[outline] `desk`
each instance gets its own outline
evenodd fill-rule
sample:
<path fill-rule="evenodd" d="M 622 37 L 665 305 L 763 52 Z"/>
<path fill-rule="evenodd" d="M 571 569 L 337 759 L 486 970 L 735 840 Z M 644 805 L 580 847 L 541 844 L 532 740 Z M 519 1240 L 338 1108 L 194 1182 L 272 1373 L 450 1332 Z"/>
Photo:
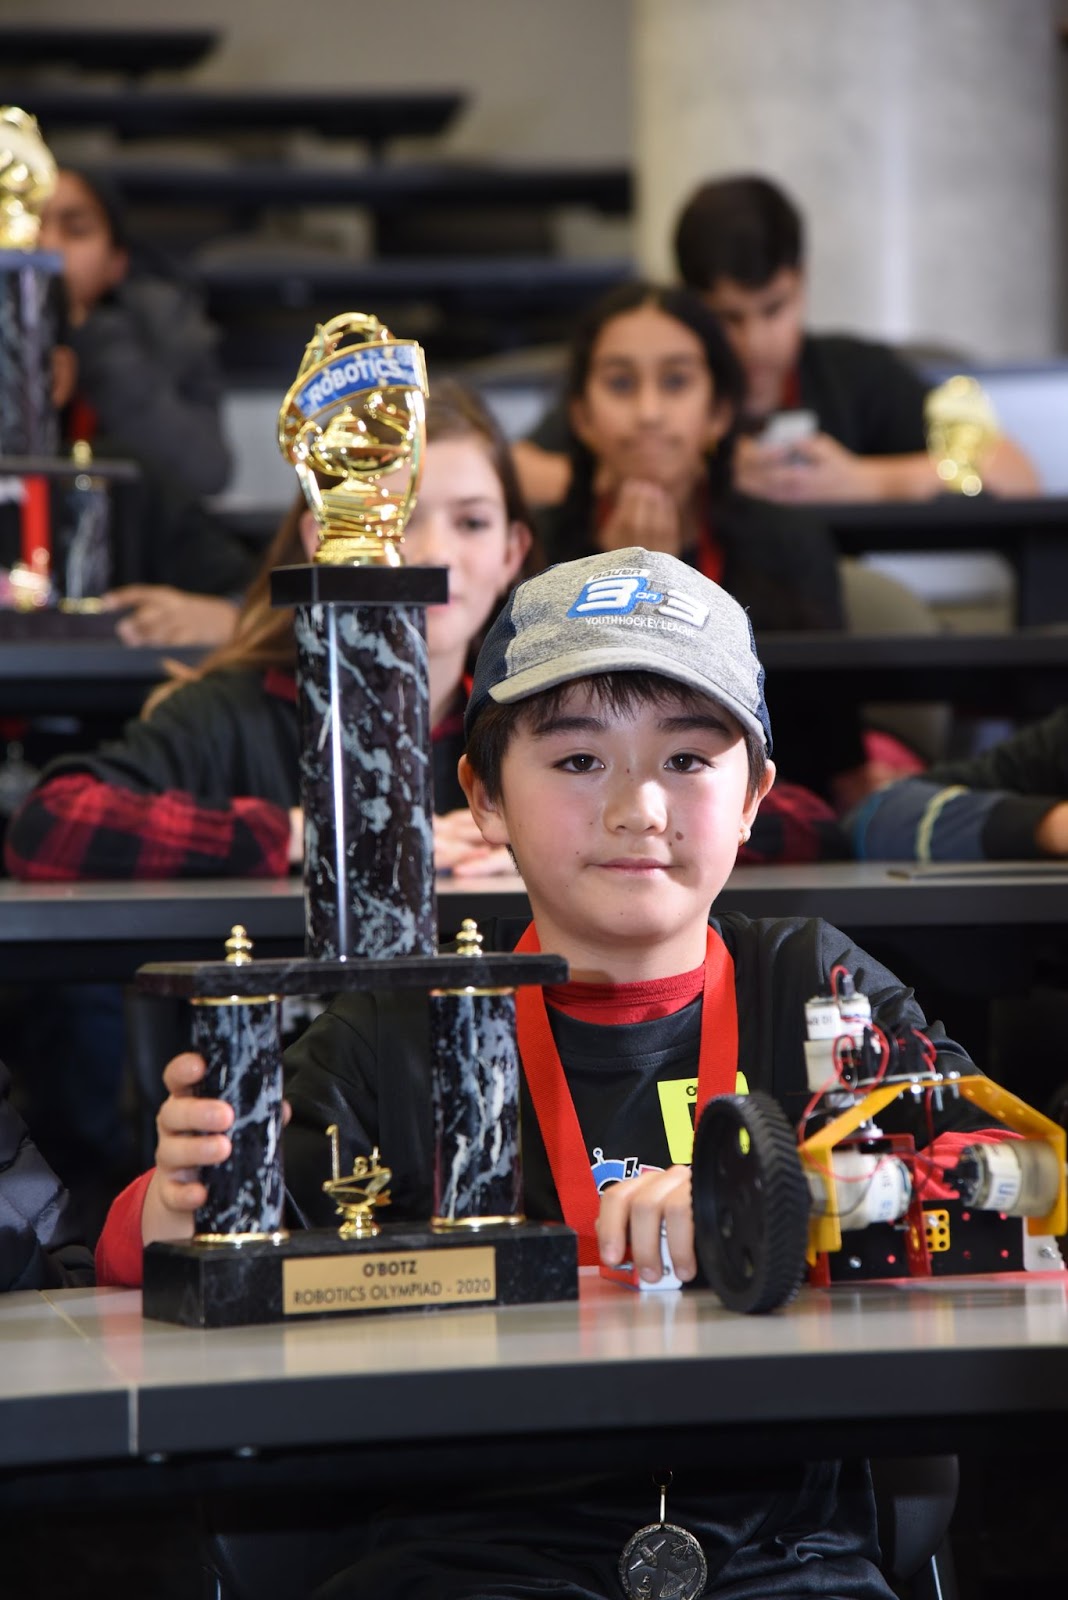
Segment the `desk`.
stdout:
<path fill-rule="evenodd" d="M 300 879 L 280 880 L 214 880 L 147 883 L 24 884 L 0 880 L 0 966 L 9 981 L 42 976 L 43 970 L 71 981 L 127 979 L 141 962 L 159 959 L 203 959 L 218 955 L 233 923 L 244 923 L 260 954 L 278 956 L 303 952 L 304 910 Z M 749 916 L 820 916 L 852 932 L 925 930 L 935 933 L 1012 928 L 1040 932 L 1068 926 L 1068 863 L 1002 863 L 931 866 L 847 862 L 790 866 L 750 866 L 736 869 L 717 900 L 717 909 L 740 911 Z M 439 922 L 446 933 L 456 932 L 464 915 L 478 919 L 526 917 L 530 910 L 520 878 L 512 876 L 479 880 L 438 880 Z"/>
<path fill-rule="evenodd" d="M 887 551 L 998 550 L 1012 562 L 1018 577 L 1018 623 L 1027 624 L 1068 621 L 1068 498 L 1054 497 L 1019 500 L 982 496 L 972 499 L 950 495 L 923 502 L 885 502 L 863 505 L 824 505 L 812 509 L 826 521 L 842 554 Z"/>
<path fill-rule="evenodd" d="M 831 632 L 767 633 L 758 638 L 758 651 L 768 676 L 768 696 L 774 718 L 775 686 L 787 673 L 803 675 L 815 704 L 839 703 L 845 698 L 858 700 L 948 700 L 957 708 L 977 707 L 986 713 L 1003 712 L 1019 716 L 1024 707 L 1030 712 L 1036 691 L 1042 695 L 1035 712 L 1049 710 L 1068 698 L 1068 625 L 1025 626 L 1008 632 L 969 634 L 950 632 L 916 635 L 866 635 Z"/>
<path fill-rule="evenodd" d="M 809 1289 L 780 1314 L 750 1320 L 724 1311 L 709 1290 L 641 1296 L 584 1272 L 578 1303 L 327 1321 L 203 1332 L 142 1321 L 138 1292 L 74 1291 L 6 1296 L 0 1304 L 0 1468 L 171 1458 L 347 1448 L 356 1479 L 435 1469 L 433 1457 L 471 1439 L 484 1451 L 529 1455 L 532 1464 L 604 1464 L 607 1439 L 613 1467 L 646 1457 L 654 1440 L 669 1443 L 672 1461 L 708 1459 L 708 1430 L 716 1430 L 732 1457 L 823 1454 L 957 1448 L 984 1434 L 1059 1450 L 1068 1413 L 1068 1281 L 1062 1276 Z M 53 1425 L 61 1405 L 68 1412 L 66 1429 Z"/>
<path fill-rule="evenodd" d="M 113 634 L 103 637 L 67 638 L 0 638 L 0 715 L 32 716 L 52 713 L 90 717 L 95 715 L 132 717 L 137 715 L 149 691 L 165 678 L 164 660 L 169 658 L 192 663 L 204 652 L 180 648 L 126 647 Z M 99 626 L 102 618 L 66 619 Z M 17 631 L 18 619 L 12 616 L 12 631 Z M 39 620 L 30 616 L 31 625 Z"/>

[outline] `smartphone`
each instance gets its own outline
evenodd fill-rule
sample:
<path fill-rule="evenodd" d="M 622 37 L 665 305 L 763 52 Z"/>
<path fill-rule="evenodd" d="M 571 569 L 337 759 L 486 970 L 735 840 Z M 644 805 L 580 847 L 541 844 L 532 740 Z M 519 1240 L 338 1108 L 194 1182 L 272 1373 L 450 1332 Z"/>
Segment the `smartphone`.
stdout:
<path fill-rule="evenodd" d="M 758 438 L 761 445 L 790 450 L 819 431 L 818 417 L 812 410 L 796 409 L 776 413 L 770 416 Z"/>

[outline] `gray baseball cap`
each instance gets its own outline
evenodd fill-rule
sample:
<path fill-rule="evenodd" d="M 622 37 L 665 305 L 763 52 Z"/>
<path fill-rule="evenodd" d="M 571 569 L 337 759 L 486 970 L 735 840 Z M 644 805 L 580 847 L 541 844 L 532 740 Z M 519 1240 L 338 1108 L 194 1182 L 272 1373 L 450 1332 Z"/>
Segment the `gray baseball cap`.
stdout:
<path fill-rule="evenodd" d="M 758 657 L 749 616 L 732 596 L 698 571 L 669 554 L 631 547 L 558 564 L 518 586 L 490 629 L 477 660 L 465 720 L 467 736 L 488 699 L 506 705 L 575 679 L 618 671 L 650 671 L 709 695 L 731 712 L 745 728 L 762 739 L 770 753 L 773 741 L 764 693 L 765 673 Z"/>

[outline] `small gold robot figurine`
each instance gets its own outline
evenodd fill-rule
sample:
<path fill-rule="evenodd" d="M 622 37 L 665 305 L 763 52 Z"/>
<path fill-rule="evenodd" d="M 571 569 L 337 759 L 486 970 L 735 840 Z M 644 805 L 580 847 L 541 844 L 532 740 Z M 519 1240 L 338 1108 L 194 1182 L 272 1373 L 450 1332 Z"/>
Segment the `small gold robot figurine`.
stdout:
<path fill-rule="evenodd" d="M 379 1234 L 381 1229 L 373 1219 L 374 1207 L 390 1203 L 389 1184 L 392 1176 L 391 1169 L 380 1164 L 378 1147 L 374 1149 L 369 1157 L 360 1156 L 354 1161 L 351 1175 L 340 1176 L 339 1131 L 337 1124 L 330 1124 L 326 1131 L 331 1144 L 331 1179 L 323 1184 L 323 1190 L 333 1201 L 344 1220 L 339 1230 L 340 1237 L 347 1239 L 369 1238 Z"/>

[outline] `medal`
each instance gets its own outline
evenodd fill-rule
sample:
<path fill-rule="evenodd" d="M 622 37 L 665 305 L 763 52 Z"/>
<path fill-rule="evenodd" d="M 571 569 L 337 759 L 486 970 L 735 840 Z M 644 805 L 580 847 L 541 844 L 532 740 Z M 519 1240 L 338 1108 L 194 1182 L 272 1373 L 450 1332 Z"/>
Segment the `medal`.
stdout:
<path fill-rule="evenodd" d="M 660 1483 L 660 1521 L 642 1528 L 633 1535 L 622 1550 L 618 1568 L 622 1589 L 629 1600 L 697 1600 L 704 1592 L 707 1581 L 707 1564 L 701 1544 L 691 1532 L 665 1520 L 666 1491 L 671 1481 L 671 1473 Z"/>

